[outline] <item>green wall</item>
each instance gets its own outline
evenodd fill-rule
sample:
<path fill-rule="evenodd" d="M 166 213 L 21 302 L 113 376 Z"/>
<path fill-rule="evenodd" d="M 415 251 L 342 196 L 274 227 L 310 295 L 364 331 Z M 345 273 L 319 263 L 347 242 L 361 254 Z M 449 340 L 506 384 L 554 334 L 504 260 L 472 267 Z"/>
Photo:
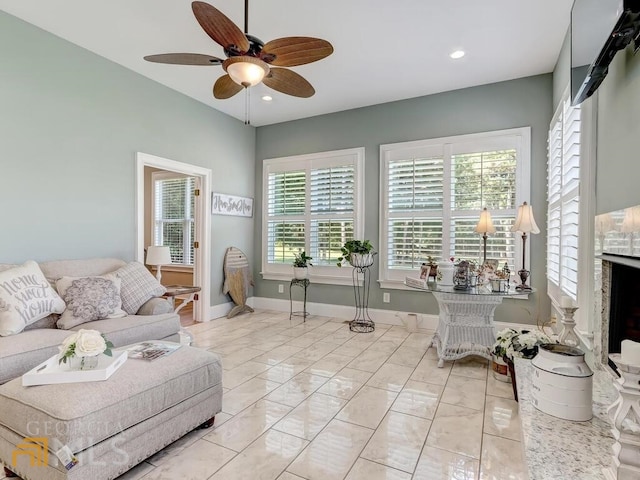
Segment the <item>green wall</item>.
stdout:
<path fill-rule="evenodd" d="M 130 260 L 135 257 L 135 152 L 139 151 L 208 168 L 213 171 L 213 189 L 230 194 L 254 196 L 255 129 L 131 71 L 0 11 L 0 207 L 2 214 L 0 241 L 0 263 L 18 263 L 28 259 L 43 260 L 112 256 Z M 221 294 L 223 254 L 227 246 L 234 245 L 250 253 L 253 249 L 253 221 L 249 218 L 212 216 L 212 305 L 228 302 L 228 297 Z"/>
<path fill-rule="evenodd" d="M 618 52 L 609 67 L 608 74 L 594 96 L 597 109 L 597 148 L 596 171 L 596 215 L 640 204 L 640 189 L 637 182 L 640 177 L 640 163 L 637 152 L 640 135 L 640 122 L 637 115 L 640 110 L 640 55 L 633 55 L 633 47 L 629 46 L 626 50 Z M 553 104 L 555 109 L 569 81 L 570 63 L 570 42 L 567 34 L 553 74 L 554 82 L 554 91 Z"/>
<path fill-rule="evenodd" d="M 383 144 L 528 126 L 532 126 L 532 154 L 531 203 L 534 207 L 541 233 L 532 237 L 532 282 L 538 293 L 532 294 L 529 300 L 507 300 L 496 312 L 497 320 L 530 323 L 548 318 L 550 309 L 546 289 L 545 267 L 546 155 L 546 137 L 552 113 L 553 84 L 551 75 L 547 74 L 357 109 L 258 128 L 256 143 L 256 213 L 254 239 L 254 271 L 260 272 L 261 244 L 261 230 L 262 160 L 270 158 L 363 146 L 366 152 L 365 169 L 365 236 L 378 245 L 379 193 L 379 145 Z M 369 307 L 374 308 L 437 314 L 437 305 L 431 295 L 418 292 L 391 290 L 391 303 L 382 303 L 382 291 L 375 282 L 372 286 Z M 351 288 L 318 284 L 309 289 L 309 299 L 313 302 L 346 305 L 353 305 L 353 293 Z M 285 299 L 286 295 L 277 293 L 278 281 L 265 281 L 257 274 L 254 296 Z M 371 278 L 378 279 L 377 266 Z"/>
<path fill-rule="evenodd" d="M 639 157 L 640 121 L 639 117 L 640 107 L 640 54 L 633 56 L 633 50 L 630 46 L 627 50 L 618 53 L 609 68 L 609 73 L 598 90 L 598 112 L 596 206 L 597 214 L 609 212 L 640 204 L 640 162 Z"/>

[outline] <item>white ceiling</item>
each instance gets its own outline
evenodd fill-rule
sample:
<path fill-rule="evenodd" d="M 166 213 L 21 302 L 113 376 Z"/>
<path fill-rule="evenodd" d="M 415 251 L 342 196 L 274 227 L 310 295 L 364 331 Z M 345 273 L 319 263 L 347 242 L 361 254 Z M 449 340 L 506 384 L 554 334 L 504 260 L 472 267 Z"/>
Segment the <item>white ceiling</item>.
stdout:
<path fill-rule="evenodd" d="M 313 36 L 328 40 L 334 47 L 334 54 L 319 62 L 291 68 L 309 80 L 316 90 L 316 95 L 308 99 L 291 97 L 271 90 L 261 84 L 251 89 L 251 124 L 259 126 L 467 87 L 549 72 L 553 70 L 569 23 L 571 0 L 253 0 L 249 3 L 249 33 L 265 41 L 287 36 Z M 0 0 L 0 9 L 234 117 L 244 120 L 245 98 L 242 92 L 231 99 L 215 100 L 212 94 L 212 85 L 223 72 L 220 66 L 201 67 L 154 64 L 142 60 L 145 55 L 174 52 L 202 53 L 224 58 L 222 48 L 207 36 L 194 18 L 189 0 Z M 242 29 L 244 18 L 244 2 L 240 0 L 209 0 Z M 451 60 L 448 54 L 457 49 L 466 50 L 466 56 L 459 60 Z M 260 97 L 268 93 L 274 97 L 271 103 L 264 102 Z"/>

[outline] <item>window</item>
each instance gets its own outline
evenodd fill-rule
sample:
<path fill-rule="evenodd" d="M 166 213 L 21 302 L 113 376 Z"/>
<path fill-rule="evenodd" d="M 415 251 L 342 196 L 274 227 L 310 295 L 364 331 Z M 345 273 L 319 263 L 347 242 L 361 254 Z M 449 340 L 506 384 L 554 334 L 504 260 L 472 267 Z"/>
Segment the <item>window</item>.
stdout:
<path fill-rule="evenodd" d="M 518 205 L 529 198 L 529 186 L 530 128 L 512 130 L 385 145 L 381 145 L 381 172 L 382 182 L 380 240 L 381 285 L 385 288 L 398 288 L 407 274 L 416 273 L 429 256 L 438 260 L 451 257 L 468 259 L 481 263 L 483 253 L 482 236 L 474 231 L 482 210 L 485 206 L 490 212 L 497 231 L 487 241 L 487 259 L 498 260 L 502 266 L 506 262 L 512 271 L 521 268 L 517 259 L 521 258 L 521 245 L 510 230 L 515 220 Z"/>
<path fill-rule="evenodd" d="M 552 121 L 548 141 L 548 189 L 547 193 L 548 207 L 547 217 L 548 221 L 547 232 L 547 277 L 556 292 L 552 297 L 557 297 L 558 289 L 577 301 L 578 285 L 578 242 L 580 206 L 580 159 L 581 111 L 579 106 L 571 106 L 570 101 L 567 97 L 562 102 Z"/>
<path fill-rule="evenodd" d="M 578 331 L 586 347 L 590 348 L 595 315 L 601 314 L 594 311 L 594 297 L 600 294 L 594 283 L 595 213 L 596 104 L 597 93 L 578 106 L 571 106 L 567 88 L 550 125 L 548 140 L 548 173 L 547 252 L 547 292 L 555 304 L 559 304 L 562 296 L 568 296 L 574 300 L 579 308 L 575 316 Z"/>
<path fill-rule="evenodd" d="M 336 266 L 341 246 L 349 239 L 360 238 L 363 234 L 363 178 L 364 148 L 345 150 L 265 160 L 263 176 L 263 277 L 269 279 L 290 279 L 294 255 L 304 249 L 313 259 L 314 266 L 310 271 L 315 281 L 329 283 L 342 283 L 345 278 L 351 279 L 351 272 Z"/>
<path fill-rule="evenodd" d="M 153 188 L 153 244 L 169 246 L 173 264 L 193 266 L 194 261 L 194 246 L 195 224 L 194 220 L 195 206 L 195 177 L 182 176 L 171 173 L 154 172 L 152 176 Z"/>

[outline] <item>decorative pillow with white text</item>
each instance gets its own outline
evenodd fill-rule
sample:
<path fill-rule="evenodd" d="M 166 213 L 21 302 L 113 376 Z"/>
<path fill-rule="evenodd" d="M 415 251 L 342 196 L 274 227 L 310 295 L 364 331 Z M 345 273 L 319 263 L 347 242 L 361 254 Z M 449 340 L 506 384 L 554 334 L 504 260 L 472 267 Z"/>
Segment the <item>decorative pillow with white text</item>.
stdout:
<path fill-rule="evenodd" d="M 62 277 L 56 281 L 57 290 L 67 306 L 57 323 L 58 328 L 67 330 L 84 323 L 100 319 L 124 317 L 126 313 L 121 308 L 122 304 L 120 296 L 121 280 L 114 275 L 108 274 L 103 276 L 83 277 Z"/>
<path fill-rule="evenodd" d="M 49 284 L 37 263 L 33 261 L 27 261 L 23 265 L 0 272 L 0 336 L 7 336 L 19 333 L 27 326 L 53 313 L 62 313 L 65 308 L 65 303 Z"/>

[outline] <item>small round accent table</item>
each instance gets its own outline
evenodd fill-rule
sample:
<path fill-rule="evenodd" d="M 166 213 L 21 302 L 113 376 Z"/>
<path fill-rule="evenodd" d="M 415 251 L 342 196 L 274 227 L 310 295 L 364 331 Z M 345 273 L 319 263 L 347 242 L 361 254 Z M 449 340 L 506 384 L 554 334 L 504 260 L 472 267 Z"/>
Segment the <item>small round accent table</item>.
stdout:
<path fill-rule="evenodd" d="M 310 283 L 310 279 L 292 279 L 290 283 L 290 321 L 293 316 L 302 316 L 305 322 L 308 315 L 309 317 L 309 313 L 306 309 L 307 290 Z M 292 289 L 295 286 L 302 288 L 304 292 L 303 309 L 302 311 L 293 311 Z"/>

